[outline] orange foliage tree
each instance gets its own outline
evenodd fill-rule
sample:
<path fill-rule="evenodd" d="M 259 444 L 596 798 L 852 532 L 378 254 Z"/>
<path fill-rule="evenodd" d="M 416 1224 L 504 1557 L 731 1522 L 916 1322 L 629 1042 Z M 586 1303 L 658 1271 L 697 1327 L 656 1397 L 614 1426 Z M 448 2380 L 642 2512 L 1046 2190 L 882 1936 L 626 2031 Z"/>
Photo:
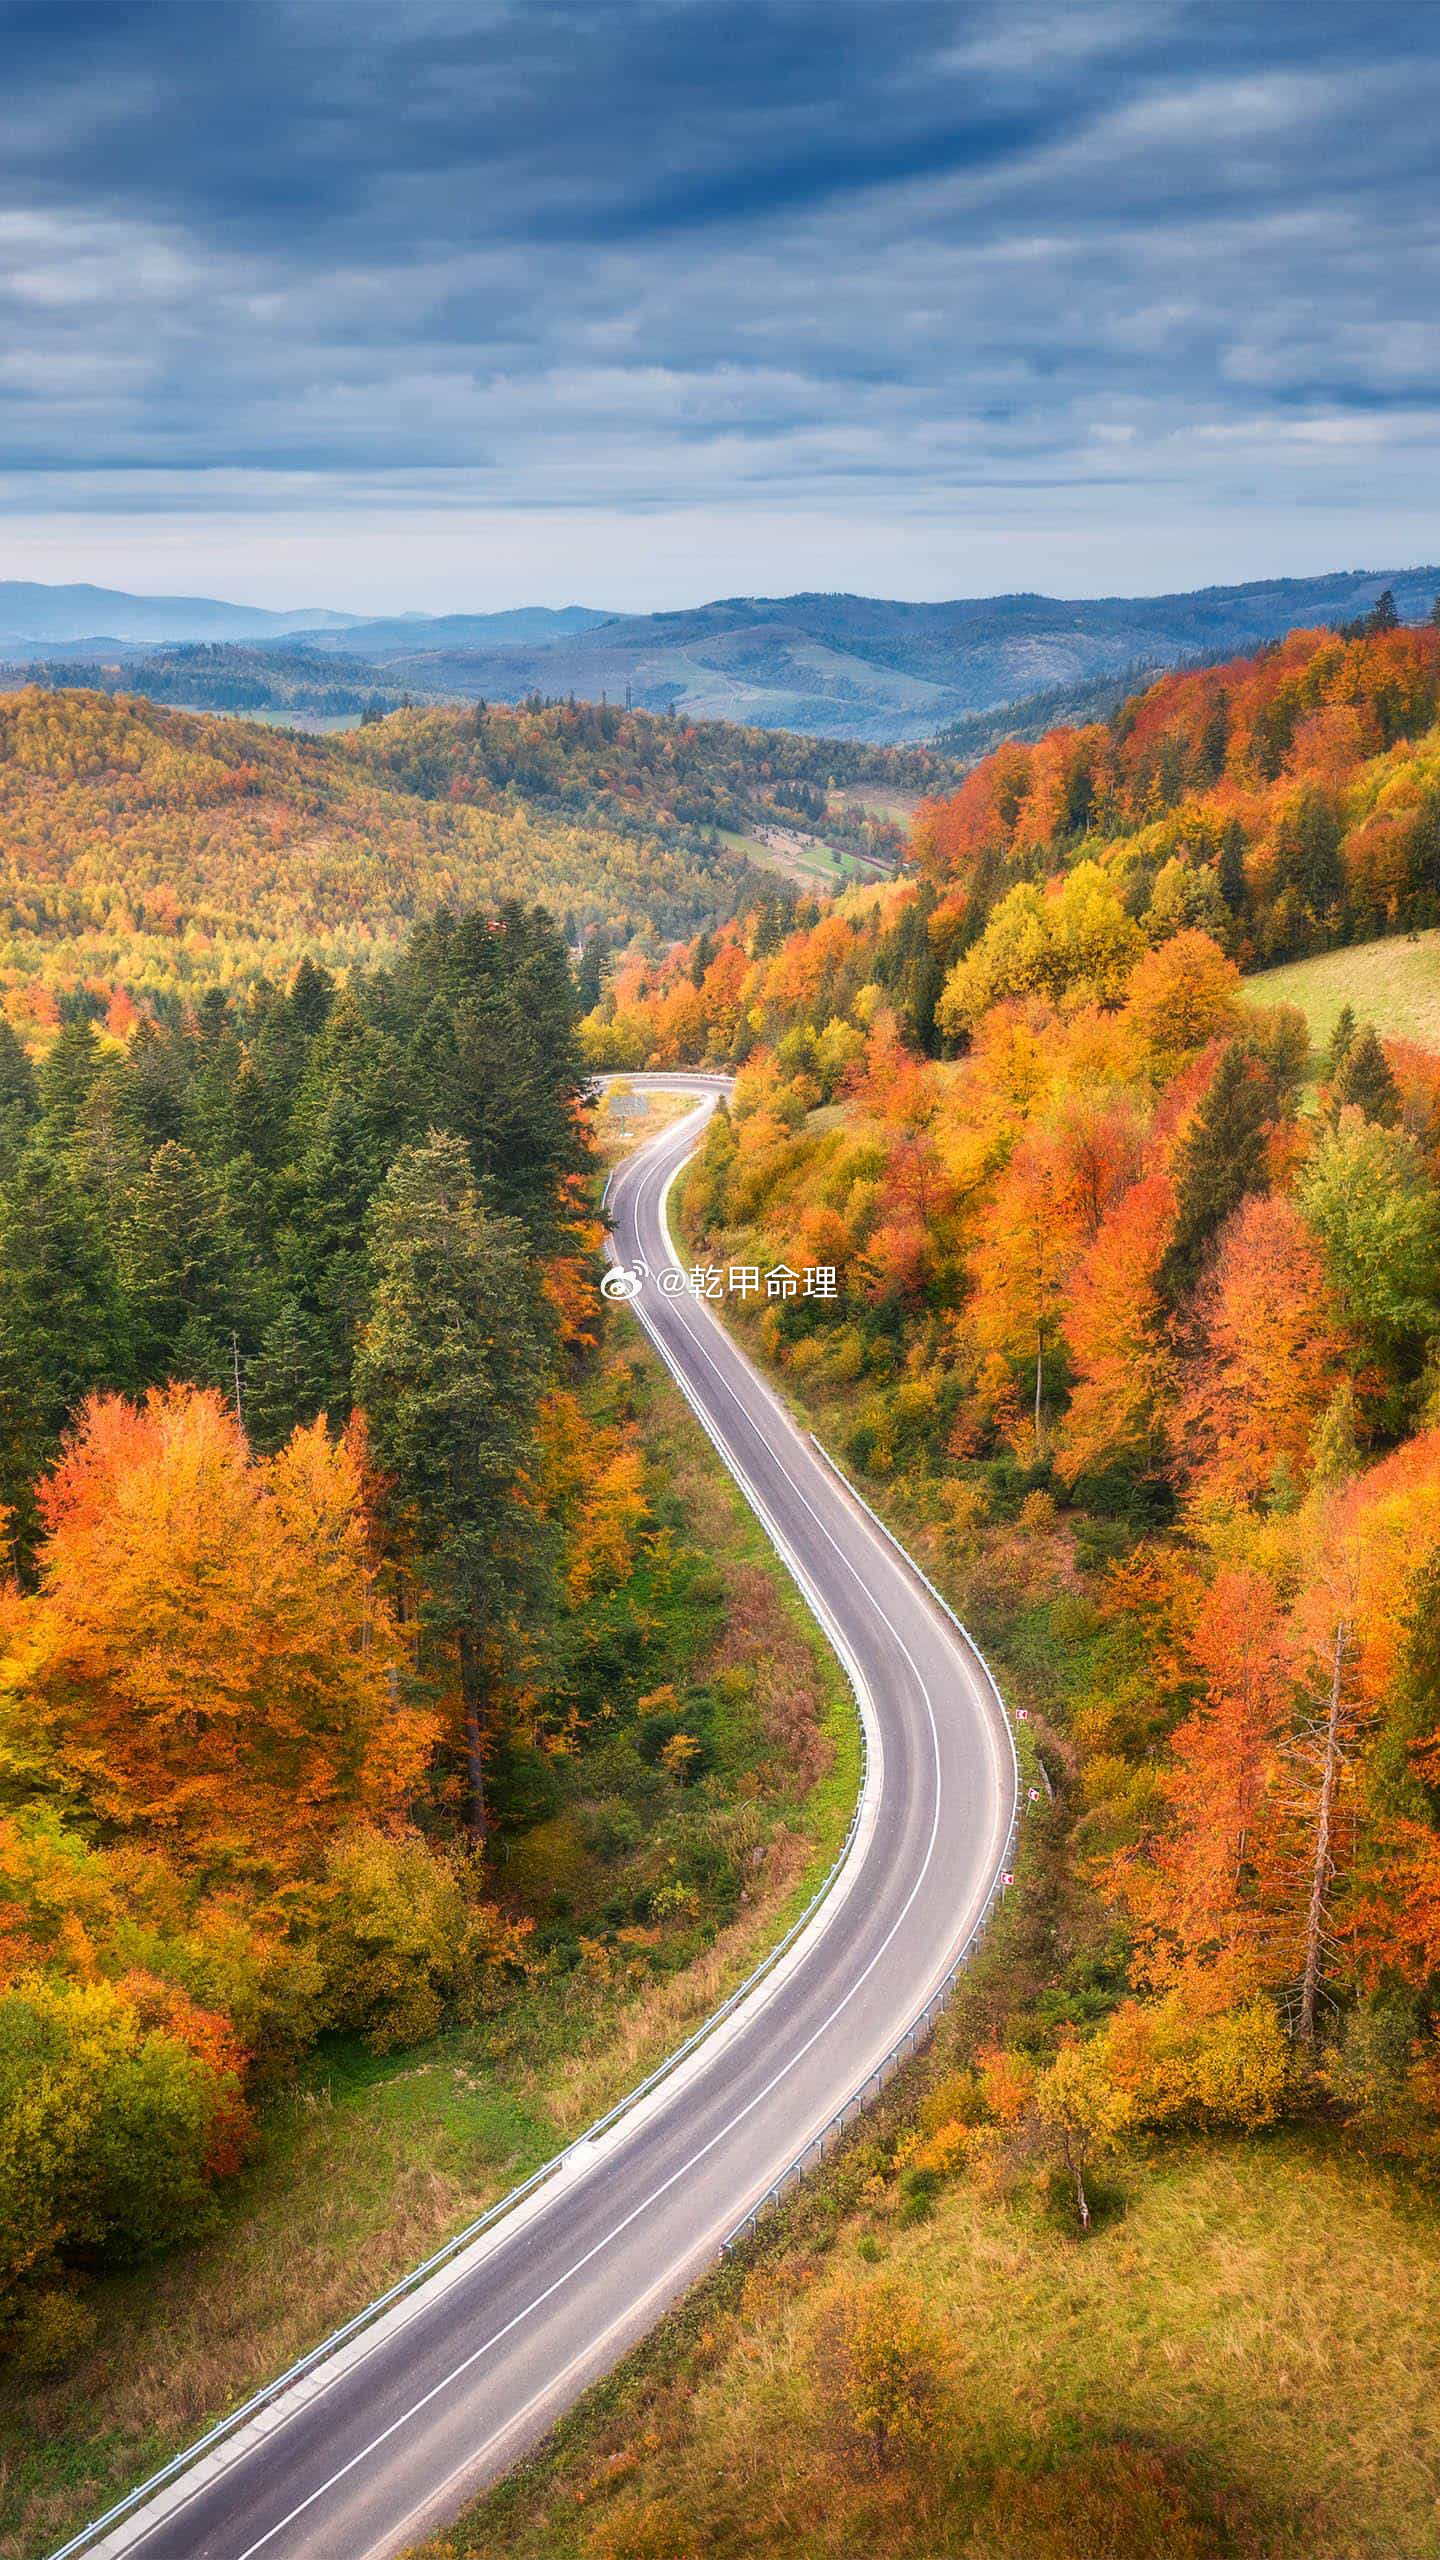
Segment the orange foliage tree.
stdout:
<path fill-rule="evenodd" d="M 20 1611 L 4 1672 L 12 1754 L 29 1762 L 43 1787 L 88 1809 L 111 1831 L 140 1833 L 188 1869 L 293 1873 L 311 1864 L 326 1840 L 358 1818 L 389 1824 L 404 1815 L 433 1740 L 429 1718 L 396 1702 L 402 1646 L 371 1561 L 364 1501 L 363 1439 L 357 1426 L 337 1442 L 321 1421 L 298 1431 L 274 1459 L 255 1459 L 233 1417 L 215 1393 L 174 1386 L 136 1407 L 115 1396 L 92 1397 L 42 1498 L 45 1523 L 38 1595 Z"/>
<path fill-rule="evenodd" d="M 1214 1272 L 1203 1297 L 1200 1315 L 1202 1347 L 1174 1417 L 1177 1466 L 1193 1492 L 1206 1500 L 1252 1504 L 1286 1489 L 1301 1490 L 1317 1424 L 1344 1374 L 1346 1348 L 1315 1243 L 1294 1205 L 1280 1194 L 1266 1194 L 1244 1200 L 1223 1231 Z"/>
<path fill-rule="evenodd" d="M 1260 1893 L 1260 1833 L 1289 1709 L 1293 1669 L 1290 1640 L 1273 1587 L 1265 1576 L 1247 1567 L 1223 1569 L 1198 1606 L 1189 1639 L 1190 1662 L 1204 1684 L 1201 1704 L 1174 1730 L 1162 1787 L 1170 1826 L 1146 1853 L 1127 1853 L 1114 1863 L 1111 1879 L 1136 1923 L 1139 1976 L 1154 1987 L 1185 1981 L 1193 1998 L 1202 1979 L 1208 2006 L 1248 1993 L 1264 1972 L 1261 1951 L 1268 1921 Z"/>
<path fill-rule="evenodd" d="M 1173 1361 L 1164 1326 L 1159 1272 L 1174 1229 L 1174 1189 L 1165 1174 L 1151 1173 L 1132 1186 L 1106 1218 L 1072 1280 L 1063 1323 L 1077 1379 L 1058 1443 L 1057 1466 L 1066 1481 L 1119 1460 L 1155 1464 L 1162 1448 L 1173 1381 Z"/>

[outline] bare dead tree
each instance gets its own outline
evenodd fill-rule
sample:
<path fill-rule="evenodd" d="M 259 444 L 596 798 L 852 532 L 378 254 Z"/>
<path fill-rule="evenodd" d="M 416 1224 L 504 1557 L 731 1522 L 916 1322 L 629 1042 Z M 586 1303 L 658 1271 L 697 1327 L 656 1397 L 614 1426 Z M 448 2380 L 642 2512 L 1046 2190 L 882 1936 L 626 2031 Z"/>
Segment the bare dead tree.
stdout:
<path fill-rule="evenodd" d="M 1298 2040 L 1308 2047 L 1314 2047 L 1321 1990 L 1329 1899 L 1335 1872 L 1334 1848 L 1335 1802 L 1343 1755 L 1342 1744 L 1344 1708 L 1343 1677 L 1349 1646 L 1349 1628 L 1343 1620 L 1335 1626 L 1330 1648 L 1330 1677 L 1326 1712 L 1320 1739 L 1320 1781 L 1316 1803 L 1309 1899 L 1304 1934 L 1304 1958 L 1299 1993 Z"/>

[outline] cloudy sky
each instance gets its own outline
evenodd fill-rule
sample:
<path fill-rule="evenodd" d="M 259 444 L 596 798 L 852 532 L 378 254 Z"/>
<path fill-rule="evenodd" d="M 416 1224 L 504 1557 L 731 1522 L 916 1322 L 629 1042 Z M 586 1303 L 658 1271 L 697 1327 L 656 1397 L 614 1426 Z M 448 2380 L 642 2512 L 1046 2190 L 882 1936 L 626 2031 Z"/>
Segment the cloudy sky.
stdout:
<path fill-rule="evenodd" d="M 1440 20 L 1419 0 L 1373 9 L 1345 0 L 611 0 L 0 0 L 0 575 L 221 593 L 251 602 L 440 610 L 573 600 L 630 609 L 810 586 L 936 598 L 1030 586 L 1063 593 L 1125 592 L 1439 556 Z"/>

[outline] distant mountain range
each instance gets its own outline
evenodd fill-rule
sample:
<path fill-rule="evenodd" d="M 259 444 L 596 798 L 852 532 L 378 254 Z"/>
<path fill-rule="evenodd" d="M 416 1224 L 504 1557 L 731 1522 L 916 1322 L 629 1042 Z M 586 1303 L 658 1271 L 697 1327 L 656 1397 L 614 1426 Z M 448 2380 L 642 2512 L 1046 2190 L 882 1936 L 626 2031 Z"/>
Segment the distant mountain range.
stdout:
<path fill-rule="evenodd" d="M 42 641 L 51 652 L 91 654 L 107 644 L 152 647 L 191 642 L 273 642 L 289 637 L 342 639 L 349 629 L 363 635 L 352 655 L 417 647 L 480 650 L 499 645 L 543 645 L 611 619 L 605 612 L 583 607 L 562 608 L 522 607 L 489 614 L 436 617 L 418 613 L 376 620 L 325 608 L 302 608 L 280 613 L 204 597 L 139 595 L 90 585 L 51 586 L 0 579 L 0 651 L 11 654 Z"/>
<path fill-rule="evenodd" d="M 180 642 L 247 643 L 247 689 L 253 698 L 257 648 L 274 664 L 275 708 L 304 708 L 306 691 L 336 693 L 311 675 L 317 657 L 342 660 L 335 673 L 349 689 L 371 688 L 380 704 L 397 698 L 520 700 L 532 695 L 632 702 L 636 707 L 879 743 L 921 741 L 1044 692 L 1101 685 L 1135 670 L 1246 652 L 1296 626 L 1332 624 L 1362 614 L 1388 586 L 1404 620 L 1428 618 L 1440 581 L 1440 568 L 1426 567 L 1264 581 L 1154 597 L 1061 600 L 1030 593 L 930 604 L 832 594 L 720 600 L 691 610 L 618 617 L 588 607 L 520 608 L 500 614 L 363 618 L 327 612 L 271 614 L 206 599 L 130 597 L 107 589 L 0 585 L 0 657 L 16 662 L 106 659 Z M 303 652 L 305 673 L 281 663 Z M 143 688 L 144 663 L 125 674 Z"/>
<path fill-rule="evenodd" d="M 91 649 L 105 641 L 159 645 L 188 640 L 278 639 L 292 632 L 329 631 L 357 618 L 321 607 L 275 613 L 203 597 L 132 594 L 91 585 L 53 586 L 0 579 L 0 649 L 11 652 L 24 643 L 44 642 L 51 649 L 81 642 Z"/>

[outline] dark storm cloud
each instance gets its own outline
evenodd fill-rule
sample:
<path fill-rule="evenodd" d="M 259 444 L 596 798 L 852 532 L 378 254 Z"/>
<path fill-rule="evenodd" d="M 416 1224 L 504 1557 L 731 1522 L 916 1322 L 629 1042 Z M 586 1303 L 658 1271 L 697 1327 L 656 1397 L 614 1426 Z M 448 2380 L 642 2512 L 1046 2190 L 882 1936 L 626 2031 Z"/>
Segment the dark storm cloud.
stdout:
<path fill-rule="evenodd" d="M 1061 0 L 1034 8 L 885 0 L 516 0 L 0 0 L 0 459 L 10 504 L 173 507 L 202 487 L 283 506 L 321 481 L 335 503 L 487 503 L 548 509 L 773 503 L 930 507 L 947 494 L 1133 487 L 1358 496 L 1378 473 L 1418 470 L 1437 398 L 1436 41 L 1428 12 Z"/>

